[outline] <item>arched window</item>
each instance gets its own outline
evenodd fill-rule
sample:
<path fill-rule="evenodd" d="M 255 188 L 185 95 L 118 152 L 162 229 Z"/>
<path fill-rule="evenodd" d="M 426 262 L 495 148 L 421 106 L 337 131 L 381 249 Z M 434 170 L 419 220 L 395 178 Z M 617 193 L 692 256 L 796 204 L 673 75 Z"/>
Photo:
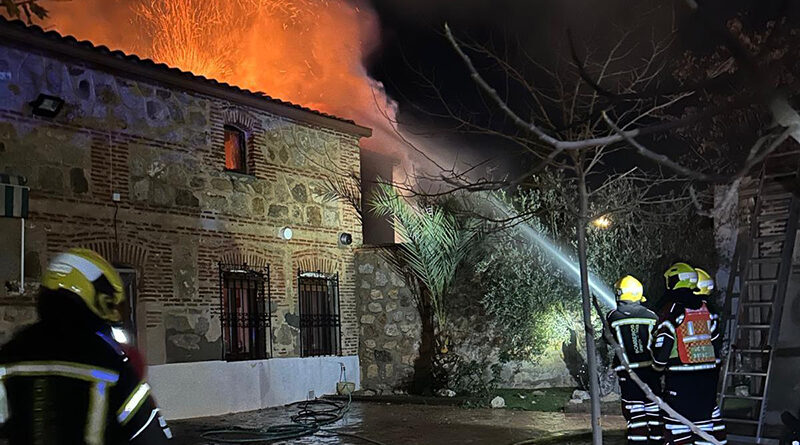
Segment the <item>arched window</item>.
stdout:
<path fill-rule="evenodd" d="M 237 127 L 225 125 L 224 130 L 225 166 L 226 170 L 241 173 L 247 173 L 247 144 L 246 133 Z"/>

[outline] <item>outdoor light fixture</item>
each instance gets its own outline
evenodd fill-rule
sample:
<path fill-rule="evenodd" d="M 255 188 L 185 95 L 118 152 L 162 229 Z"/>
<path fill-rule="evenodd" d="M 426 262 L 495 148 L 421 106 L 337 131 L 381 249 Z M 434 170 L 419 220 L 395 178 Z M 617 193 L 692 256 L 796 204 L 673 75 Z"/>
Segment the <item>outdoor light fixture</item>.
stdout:
<path fill-rule="evenodd" d="M 346 246 L 352 244 L 353 239 L 351 234 L 346 232 L 344 232 L 339 235 L 339 243 L 342 245 Z"/>
<path fill-rule="evenodd" d="M 282 239 L 287 241 L 291 239 L 293 235 L 293 230 L 289 227 L 284 227 L 279 230 L 279 237 Z"/>
<path fill-rule="evenodd" d="M 52 118 L 56 116 L 60 111 L 64 104 L 64 100 L 55 96 L 44 94 L 39 94 L 37 98 L 30 103 L 34 115 Z"/>
<path fill-rule="evenodd" d="M 592 223 L 596 228 L 601 229 L 606 229 L 610 227 L 611 223 L 611 219 L 607 216 L 604 215 L 597 218 L 592 221 Z"/>

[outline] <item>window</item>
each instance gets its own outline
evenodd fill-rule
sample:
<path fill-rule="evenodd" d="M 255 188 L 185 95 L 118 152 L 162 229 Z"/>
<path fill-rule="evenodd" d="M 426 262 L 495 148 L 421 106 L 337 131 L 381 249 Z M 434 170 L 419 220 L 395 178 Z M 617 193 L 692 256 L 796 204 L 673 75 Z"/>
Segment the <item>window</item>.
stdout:
<path fill-rule="evenodd" d="M 132 345 L 136 345 L 137 341 L 136 313 L 137 287 L 137 275 L 134 269 L 126 267 L 118 267 L 116 268 L 122 279 L 124 290 L 126 297 L 126 303 L 121 307 L 122 319 L 122 328 L 127 342 Z"/>
<path fill-rule="evenodd" d="M 300 321 L 301 355 L 305 357 L 310 356 L 335 355 L 340 354 L 341 334 L 340 325 L 338 275 L 326 275 L 319 272 L 298 272 L 298 280 Z"/>
<path fill-rule="evenodd" d="M 270 336 L 269 357 L 272 353 L 271 330 L 271 320 L 270 316 L 271 300 L 269 293 L 269 267 L 261 271 L 249 269 L 247 265 L 232 265 L 220 264 L 221 309 L 225 359 L 229 361 L 240 360 L 251 360 L 267 358 L 267 337 Z"/>
<path fill-rule="evenodd" d="M 246 154 L 246 136 L 245 132 L 235 127 L 226 125 L 224 129 L 225 162 L 226 170 L 242 173 L 247 173 Z"/>

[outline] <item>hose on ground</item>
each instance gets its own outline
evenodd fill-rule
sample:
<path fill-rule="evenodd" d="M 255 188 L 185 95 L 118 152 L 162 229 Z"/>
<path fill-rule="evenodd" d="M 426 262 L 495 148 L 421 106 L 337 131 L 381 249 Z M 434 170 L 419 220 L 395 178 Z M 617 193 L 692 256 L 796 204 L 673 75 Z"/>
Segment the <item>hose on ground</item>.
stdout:
<path fill-rule="evenodd" d="M 376 445 L 387 445 L 380 442 L 355 434 L 343 432 L 331 429 L 323 429 L 323 427 L 334 423 L 342 419 L 350 409 L 352 398 L 348 397 L 347 402 L 340 402 L 320 399 L 298 402 L 288 406 L 298 406 L 298 412 L 290 418 L 293 423 L 272 425 L 264 428 L 245 428 L 241 427 L 211 430 L 201 433 L 203 439 L 218 443 L 233 444 L 260 443 L 294 439 L 317 434 L 330 436 L 337 435 L 352 437 Z"/>

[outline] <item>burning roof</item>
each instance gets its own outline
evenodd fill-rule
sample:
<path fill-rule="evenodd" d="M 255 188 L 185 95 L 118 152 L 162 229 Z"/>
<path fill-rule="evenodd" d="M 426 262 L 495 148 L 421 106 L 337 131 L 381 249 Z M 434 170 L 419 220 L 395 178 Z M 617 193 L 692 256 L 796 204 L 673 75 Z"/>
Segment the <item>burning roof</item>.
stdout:
<path fill-rule="evenodd" d="M 0 15 L 0 42 L 27 50 L 33 49 L 50 53 L 58 56 L 90 63 L 106 70 L 123 75 L 146 79 L 174 87 L 216 97 L 256 108 L 308 124 L 322 127 L 362 137 L 369 137 L 372 133 L 372 129 L 358 125 L 353 121 L 335 116 L 272 97 L 262 92 L 249 90 L 202 76 L 131 54 L 116 50 L 84 40 L 79 40 L 74 37 L 62 35 L 55 31 L 46 31 L 36 25 L 28 25 L 18 20 L 10 21 Z"/>

